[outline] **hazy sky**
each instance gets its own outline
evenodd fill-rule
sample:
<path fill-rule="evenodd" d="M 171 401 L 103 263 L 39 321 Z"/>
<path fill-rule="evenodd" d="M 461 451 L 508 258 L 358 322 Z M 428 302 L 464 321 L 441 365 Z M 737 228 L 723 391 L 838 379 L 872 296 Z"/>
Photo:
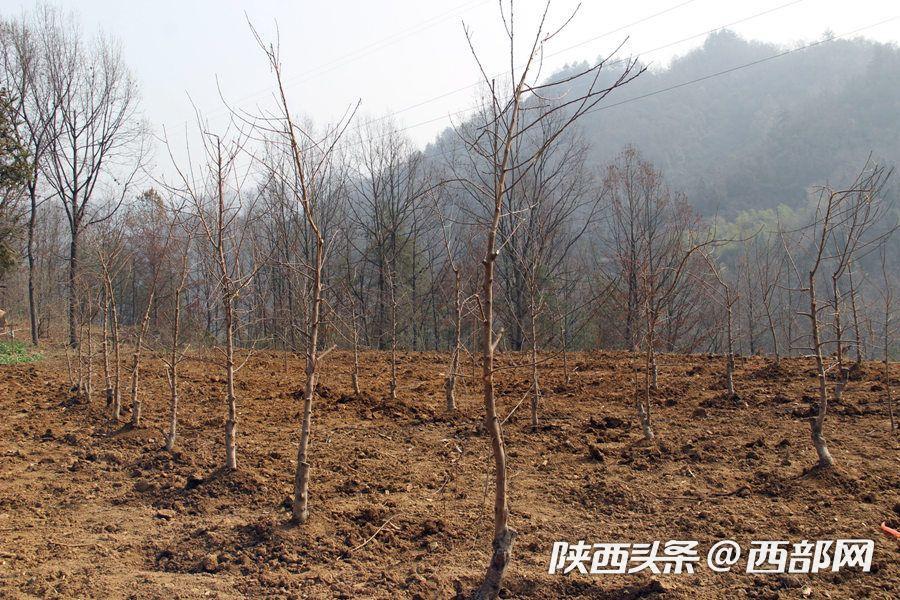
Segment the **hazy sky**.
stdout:
<path fill-rule="evenodd" d="M 158 129 L 165 124 L 171 136 L 193 117 L 188 94 L 214 123 L 225 118 L 216 85 L 217 76 L 224 96 L 237 105 L 251 107 L 270 98 L 272 81 L 263 56 L 251 37 L 244 12 L 266 37 L 272 38 L 277 20 L 290 100 L 295 110 L 320 122 L 331 120 L 357 99 L 362 99 L 361 114 L 377 116 L 399 111 L 396 118 L 416 143 L 426 142 L 450 123 L 446 116 L 472 104 L 478 75 L 463 35 L 462 20 L 472 29 L 475 43 L 489 71 L 502 71 L 506 59 L 496 0 L 429 2 L 422 0 L 296 0 L 60 0 L 56 3 L 75 12 L 87 33 L 101 28 L 120 39 L 124 56 L 141 86 L 145 116 Z M 744 37 L 788 44 L 819 39 L 827 29 L 841 35 L 900 13 L 897 0 L 636 0 L 626 1 L 584 0 L 576 20 L 550 47 L 545 73 L 568 62 L 596 59 L 629 37 L 625 50 L 659 66 L 701 44 L 706 31 L 728 24 Z M 884 41 L 900 41 L 900 20 L 865 30 L 861 35 Z M 543 0 L 519 0 L 516 4 L 523 36 Z M 557 23 L 578 4 L 572 0 L 554 0 L 551 21 Z M 32 3 L 15 0 L 0 0 L 0 12 L 7 16 L 18 13 Z"/>

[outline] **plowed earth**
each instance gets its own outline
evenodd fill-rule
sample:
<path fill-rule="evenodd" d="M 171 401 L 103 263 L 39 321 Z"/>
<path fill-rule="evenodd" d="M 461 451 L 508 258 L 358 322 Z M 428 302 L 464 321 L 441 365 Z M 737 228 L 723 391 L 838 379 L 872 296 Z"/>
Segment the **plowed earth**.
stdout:
<path fill-rule="evenodd" d="M 222 472 L 224 427 L 223 378 L 210 363 L 189 362 L 183 366 L 180 431 L 176 453 L 162 451 L 168 387 L 159 361 L 149 358 L 141 373 L 146 426 L 135 431 L 110 422 L 99 394 L 89 405 L 71 399 L 64 359 L 50 351 L 44 362 L 0 368 L 0 598 L 451 598 L 474 589 L 488 562 L 492 529 L 492 465 L 481 425 L 481 402 L 467 363 L 456 415 L 444 412 L 443 384 L 446 356 L 430 353 L 401 355 L 399 400 L 389 400 L 387 355 L 369 352 L 362 357 L 362 396 L 350 394 L 350 356 L 338 352 L 326 358 L 313 414 L 311 520 L 304 527 L 291 527 L 285 501 L 291 493 L 301 409 L 302 361 L 279 353 L 257 353 L 239 373 L 238 472 Z M 525 399 L 504 425 L 509 461 L 511 525 L 518 533 L 502 596 L 509 598 L 693 599 L 746 598 L 897 598 L 900 590 L 900 554 L 897 542 L 878 532 L 881 521 L 896 527 L 900 518 L 900 435 L 891 435 L 880 364 L 865 364 L 829 413 L 825 432 L 839 468 L 825 473 L 808 469 L 815 461 L 806 418 L 817 388 L 811 361 L 788 359 L 776 370 L 763 358 L 738 359 L 738 401 L 724 399 L 720 357 L 665 355 L 660 360 L 660 386 L 654 401 L 657 444 L 645 444 L 631 408 L 634 359 L 621 353 L 571 355 L 571 382 L 565 383 L 559 358 L 542 363 L 542 428 L 532 432 L 528 417 L 529 371 L 507 367 L 498 374 L 497 388 L 503 416 Z M 876 541 L 872 573 L 849 569 L 812 575 L 748 575 L 743 557 L 733 573 L 716 574 L 705 565 L 705 550 L 718 539 L 735 539 L 746 548 L 751 540 L 811 540 L 866 537 Z M 548 575 L 553 541 L 588 542 L 698 540 L 703 560 L 693 575 Z M 502 366 L 526 358 L 504 353 Z"/>

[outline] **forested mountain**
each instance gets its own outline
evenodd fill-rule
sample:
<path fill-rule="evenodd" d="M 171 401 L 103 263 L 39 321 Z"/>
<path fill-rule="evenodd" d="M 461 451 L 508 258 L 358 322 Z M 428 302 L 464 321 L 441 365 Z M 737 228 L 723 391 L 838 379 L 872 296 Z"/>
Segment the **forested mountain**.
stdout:
<path fill-rule="evenodd" d="M 674 188 L 684 191 L 693 206 L 708 216 L 717 211 L 729 219 L 741 210 L 770 208 L 783 204 L 794 206 L 804 202 L 808 186 L 842 182 L 856 174 L 871 152 L 876 160 L 894 165 L 900 157 L 900 48 L 862 39 L 830 41 L 751 66 L 666 91 L 661 91 L 784 52 L 787 48 L 743 39 L 730 30 L 710 35 L 703 46 L 675 60 L 664 70 L 653 68 L 611 95 L 579 122 L 590 145 L 590 162 L 598 168 L 608 163 L 627 145 L 634 145 L 663 172 Z M 583 67 L 582 63 L 554 75 L 559 80 Z M 607 69 L 610 79 L 617 74 L 615 63 Z"/>

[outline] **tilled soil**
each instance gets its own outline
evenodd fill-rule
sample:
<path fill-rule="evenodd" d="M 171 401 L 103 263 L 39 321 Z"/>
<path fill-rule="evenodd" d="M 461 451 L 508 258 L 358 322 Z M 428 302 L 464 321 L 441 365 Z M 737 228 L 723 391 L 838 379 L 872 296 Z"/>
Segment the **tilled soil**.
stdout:
<path fill-rule="evenodd" d="M 399 400 L 389 400 L 387 354 L 365 353 L 362 359 L 362 396 L 350 394 L 350 356 L 337 352 L 326 359 L 313 413 L 311 519 L 304 527 L 289 525 L 289 507 L 300 419 L 303 363 L 281 353 L 256 353 L 239 373 L 238 472 L 222 472 L 224 427 L 223 376 L 209 363 L 197 361 L 183 365 L 178 445 L 173 454 L 162 451 L 168 389 L 161 362 L 150 358 L 141 373 L 146 426 L 135 431 L 111 422 L 99 392 L 91 405 L 72 401 L 63 358 L 52 353 L 43 362 L 0 369 L 0 598 L 452 598 L 475 588 L 488 562 L 492 532 L 492 465 L 471 365 L 465 364 L 457 415 L 444 412 L 443 385 L 446 356 L 433 353 L 403 354 L 399 366 Z M 504 425 L 509 461 L 511 525 L 518 532 L 502 598 L 692 599 L 745 598 L 896 598 L 900 587 L 899 543 L 878 532 L 882 521 L 896 527 L 900 518 L 900 435 L 891 435 L 880 364 L 864 364 L 829 414 L 825 429 L 838 469 L 818 473 L 806 418 L 815 399 L 816 381 L 811 360 L 789 359 L 776 369 L 763 358 L 737 359 L 738 400 L 725 399 L 720 357 L 665 355 L 660 360 L 660 386 L 653 403 L 658 443 L 646 444 L 632 412 L 635 360 L 622 353 L 571 354 L 571 382 L 564 381 L 561 359 L 550 357 L 542 365 L 541 428 L 531 431 L 528 415 L 529 372 L 512 364 L 526 358 L 504 353 L 497 388 Z M 705 552 L 716 540 L 734 539 L 747 548 L 751 540 L 811 540 L 873 538 L 876 545 L 872 573 L 851 569 L 811 575 L 752 575 L 743 573 L 744 559 L 734 573 L 716 574 L 705 565 Z M 553 541 L 593 542 L 699 540 L 701 561 L 694 574 L 564 575 L 547 573 Z"/>

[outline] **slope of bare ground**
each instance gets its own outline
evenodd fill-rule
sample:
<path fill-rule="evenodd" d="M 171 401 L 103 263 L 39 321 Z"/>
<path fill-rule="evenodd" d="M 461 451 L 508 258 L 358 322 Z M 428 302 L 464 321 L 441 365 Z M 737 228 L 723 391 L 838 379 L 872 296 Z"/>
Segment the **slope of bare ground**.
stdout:
<path fill-rule="evenodd" d="M 434 353 L 402 356 L 400 400 L 389 401 L 386 356 L 374 353 L 363 356 L 363 397 L 350 397 L 349 357 L 339 353 L 328 358 L 314 413 L 312 519 L 305 528 L 290 527 L 284 501 L 290 494 L 299 418 L 302 363 L 283 354 L 256 354 L 239 374 L 239 473 L 222 474 L 223 380 L 209 364 L 195 362 L 184 367 L 179 448 L 172 456 L 161 450 L 166 388 L 160 363 L 151 361 L 143 371 L 146 427 L 132 432 L 105 421 L 103 406 L 72 403 L 66 388 L 65 362 L 52 356 L 43 362 L 0 369 L 0 597 L 245 598 L 449 598 L 476 585 L 487 562 L 491 531 L 488 446 L 479 426 L 480 401 L 470 379 L 461 395 L 459 416 L 444 415 L 441 379 L 446 357 Z M 900 520 L 898 440 L 890 434 L 878 365 L 865 365 L 829 416 L 827 437 L 841 469 L 829 475 L 806 472 L 815 459 L 804 418 L 817 386 L 810 362 L 786 360 L 782 371 L 770 369 L 764 359 L 739 360 L 737 376 L 740 402 L 723 401 L 719 358 L 663 356 L 655 415 L 660 437 L 658 446 L 645 446 L 630 411 L 631 359 L 620 353 L 574 354 L 572 382 L 565 385 L 558 359 L 543 364 L 543 429 L 529 431 L 526 399 L 505 425 L 510 462 L 511 524 L 519 533 L 503 596 L 519 598 L 894 598 L 900 583 L 898 544 L 878 533 L 879 523 Z M 694 575 L 564 576 L 547 574 L 551 546 L 555 540 L 628 541 L 695 539 L 705 548 L 718 539 L 830 539 L 875 538 L 874 572 L 784 576 L 715 574 L 702 564 Z M 528 373 L 507 368 L 498 379 L 504 415 L 528 393 Z"/>

